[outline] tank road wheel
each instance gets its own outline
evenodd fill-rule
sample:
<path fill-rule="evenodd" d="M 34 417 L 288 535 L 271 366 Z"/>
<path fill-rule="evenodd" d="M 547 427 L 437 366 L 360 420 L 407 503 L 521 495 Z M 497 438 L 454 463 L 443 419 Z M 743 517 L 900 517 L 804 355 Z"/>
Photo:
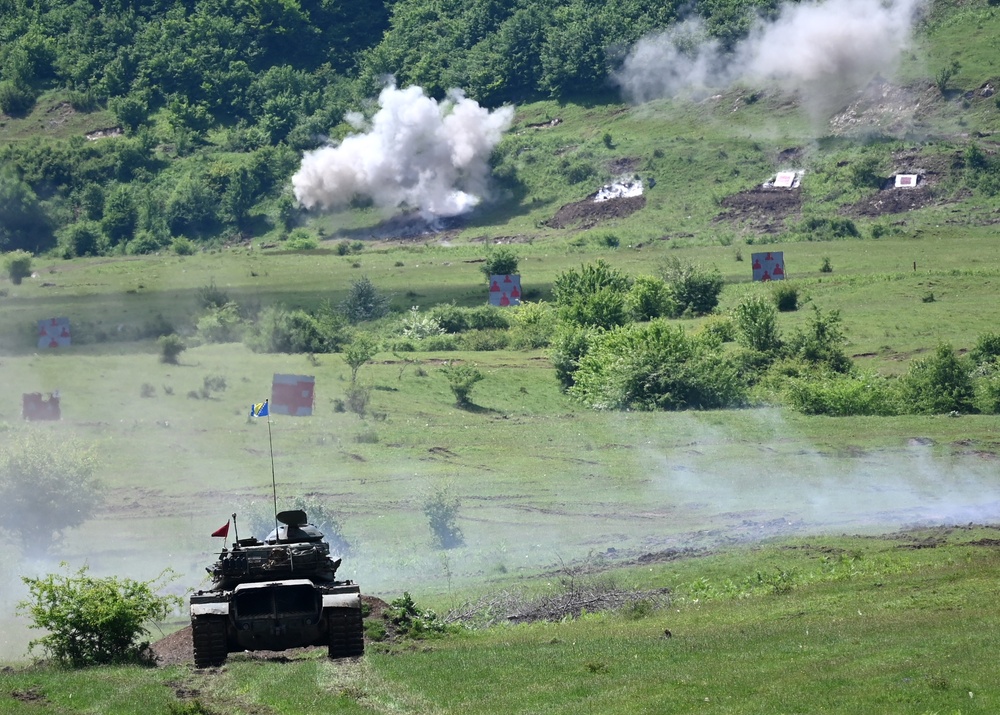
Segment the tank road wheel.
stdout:
<path fill-rule="evenodd" d="M 328 608 L 327 612 L 329 640 L 328 647 L 328 656 L 333 659 L 362 656 L 364 652 L 364 632 L 362 615 L 360 608 Z"/>
<path fill-rule="evenodd" d="M 207 615 L 192 617 L 192 635 L 195 667 L 202 668 L 220 666 L 225 662 L 228 653 L 226 637 L 226 620 L 225 616 Z"/>

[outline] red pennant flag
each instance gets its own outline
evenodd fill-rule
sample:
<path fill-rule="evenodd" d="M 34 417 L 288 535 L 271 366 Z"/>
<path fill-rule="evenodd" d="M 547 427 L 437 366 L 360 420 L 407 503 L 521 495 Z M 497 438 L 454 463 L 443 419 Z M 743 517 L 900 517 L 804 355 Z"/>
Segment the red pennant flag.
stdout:
<path fill-rule="evenodd" d="M 230 522 L 229 523 L 228 519 L 226 524 L 215 531 L 210 535 L 213 537 L 219 537 L 226 538 L 228 535 L 229 526 Z"/>

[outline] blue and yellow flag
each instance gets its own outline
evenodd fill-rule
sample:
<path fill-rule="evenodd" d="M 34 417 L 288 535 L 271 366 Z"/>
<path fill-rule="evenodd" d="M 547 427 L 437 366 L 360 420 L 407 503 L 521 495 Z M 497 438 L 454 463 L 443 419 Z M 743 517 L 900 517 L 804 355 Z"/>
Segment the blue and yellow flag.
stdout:
<path fill-rule="evenodd" d="M 268 400 L 263 401 L 265 402 L 253 404 L 251 408 L 250 415 L 252 417 L 269 416 L 268 404 Z"/>

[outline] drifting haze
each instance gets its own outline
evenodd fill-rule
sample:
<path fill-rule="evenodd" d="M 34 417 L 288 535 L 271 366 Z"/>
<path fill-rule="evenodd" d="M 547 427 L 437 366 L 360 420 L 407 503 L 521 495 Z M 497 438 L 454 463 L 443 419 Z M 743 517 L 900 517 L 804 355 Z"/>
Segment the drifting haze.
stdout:
<path fill-rule="evenodd" d="M 740 83 L 754 86 L 773 81 L 786 90 L 799 92 L 808 111 L 814 116 L 836 110 L 861 90 L 877 75 L 889 75 L 903 50 L 909 45 L 920 0 L 897 0 L 886 5 L 878 0 L 828 0 L 783 5 L 774 19 L 759 19 L 749 34 L 728 53 L 707 34 L 701 20 L 689 20 L 665 31 L 641 39 L 632 49 L 615 78 L 628 100 L 639 103 L 683 93 L 702 93 Z"/>
<path fill-rule="evenodd" d="M 349 135 L 339 145 L 326 147 L 307 153 L 292 181 L 296 198 L 306 208 L 336 209 L 345 206 L 355 197 L 369 197 L 380 208 L 391 210 L 401 207 L 417 208 L 426 219 L 459 215 L 472 209 L 486 195 L 490 154 L 513 119 L 513 107 L 503 107 L 491 112 L 465 96 L 460 90 L 451 90 L 445 100 L 438 102 L 426 95 L 421 87 L 412 86 L 401 90 L 390 84 L 379 95 L 380 108 L 368 124 L 361 115 L 350 115 L 346 120 L 361 133 Z"/>

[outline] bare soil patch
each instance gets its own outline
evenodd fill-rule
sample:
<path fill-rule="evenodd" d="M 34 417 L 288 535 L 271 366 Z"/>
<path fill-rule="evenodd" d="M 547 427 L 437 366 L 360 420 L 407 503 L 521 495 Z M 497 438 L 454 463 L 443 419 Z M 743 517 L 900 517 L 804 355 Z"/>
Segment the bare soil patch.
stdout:
<path fill-rule="evenodd" d="M 582 201 L 567 204 L 561 207 L 552 218 L 545 223 L 550 227 L 560 229 L 572 228 L 583 229 L 592 228 L 605 221 L 627 217 L 645 207 L 646 203 L 646 196 L 615 198 L 600 202 L 594 202 L 595 192 Z"/>
<path fill-rule="evenodd" d="M 800 216 L 802 205 L 801 191 L 797 188 L 791 189 L 758 186 L 721 199 L 721 205 L 725 210 L 714 218 L 715 222 L 729 222 L 745 226 L 756 232 L 768 234 L 776 234 L 784 230 L 786 218 Z"/>

